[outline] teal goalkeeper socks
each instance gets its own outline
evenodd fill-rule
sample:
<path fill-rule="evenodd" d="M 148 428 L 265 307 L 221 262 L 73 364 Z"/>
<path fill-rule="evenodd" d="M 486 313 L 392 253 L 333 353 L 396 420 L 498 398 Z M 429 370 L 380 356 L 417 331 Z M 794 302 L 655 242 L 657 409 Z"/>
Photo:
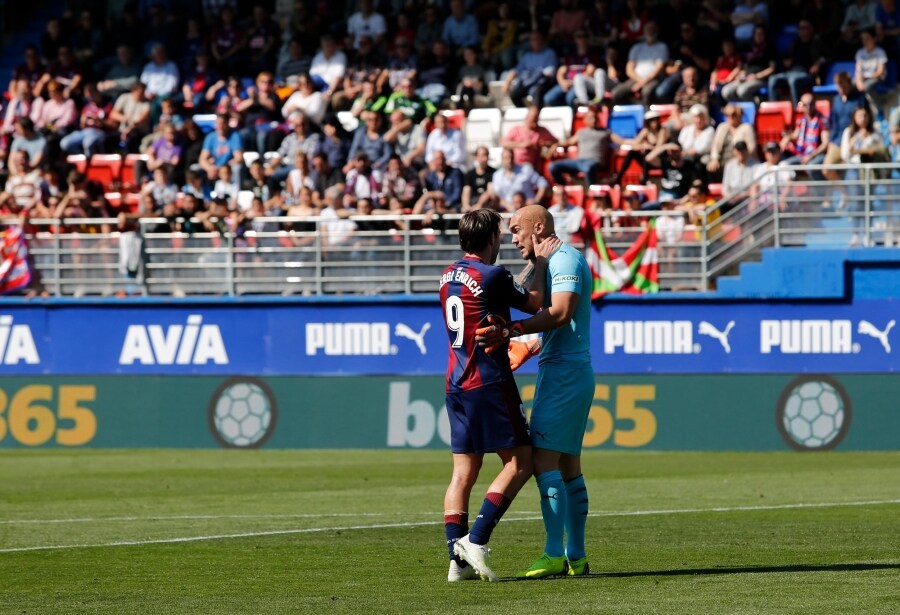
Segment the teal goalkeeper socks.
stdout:
<path fill-rule="evenodd" d="M 566 554 L 569 561 L 576 561 L 586 556 L 585 540 L 585 530 L 589 504 L 587 491 L 583 475 L 578 476 L 565 482 L 565 487 L 567 495 L 567 513 L 565 517 L 565 527 L 567 535 Z"/>
<path fill-rule="evenodd" d="M 559 557 L 564 555 L 563 539 L 566 521 L 567 500 L 566 489 L 561 474 L 557 469 L 540 474 L 537 478 L 537 483 L 541 498 L 541 510 L 547 536 L 546 540 L 545 553 L 551 557 Z"/>

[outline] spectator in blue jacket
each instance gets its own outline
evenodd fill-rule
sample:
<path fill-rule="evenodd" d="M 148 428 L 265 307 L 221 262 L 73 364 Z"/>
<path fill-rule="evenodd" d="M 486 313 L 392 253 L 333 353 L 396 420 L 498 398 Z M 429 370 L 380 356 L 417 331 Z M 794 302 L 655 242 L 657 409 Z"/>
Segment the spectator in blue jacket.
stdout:
<path fill-rule="evenodd" d="M 557 67 L 559 62 L 555 51 L 547 46 L 544 36 L 540 31 L 533 31 L 530 35 L 530 49 L 523 54 L 515 68 L 509 72 L 503 86 L 503 93 L 508 95 L 517 106 L 525 106 L 526 97 L 531 97 L 537 105 L 542 106 L 545 93 L 554 85 Z"/>
<path fill-rule="evenodd" d="M 364 111 L 361 115 L 363 123 L 355 132 L 347 157 L 352 161 L 358 152 L 364 152 L 372 163 L 372 167 L 377 170 L 383 169 L 392 153 L 390 146 L 384 139 L 381 130 L 381 115 L 373 111 Z M 345 174 L 350 171 L 349 163 L 344 169 Z"/>

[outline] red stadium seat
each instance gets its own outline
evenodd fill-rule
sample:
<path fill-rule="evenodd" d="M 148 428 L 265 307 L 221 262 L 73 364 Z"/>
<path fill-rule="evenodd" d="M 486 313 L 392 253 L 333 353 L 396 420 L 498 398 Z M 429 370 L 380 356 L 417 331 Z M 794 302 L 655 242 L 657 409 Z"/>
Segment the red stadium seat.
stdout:
<path fill-rule="evenodd" d="M 616 209 L 620 208 L 621 189 L 619 185 L 609 186 L 611 185 L 600 184 L 602 185 L 591 185 L 588 189 L 588 198 L 593 198 L 604 195 L 608 195 L 611 201 L 612 207 Z"/>
<path fill-rule="evenodd" d="M 567 185 L 563 187 L 568 201 L 580 207 L 582 207 L 584 203 L 584 187 L 581 185 Z"/>
<path fill-rule="evenodd" d="M 465 112 L 462 110 L 443 110 L 439 113 L 448 119 L 449 127 L 454 129 L 463 130 L 465 121 Z"/>
<path fill-rule="evenodd" d="M 119 183 L 122 165 L 122 157 L 118 154 L 97 154 L 91 157 L 89 165 L 87 169 L 87 177 L 89 181 L 94 181 L 100 183 L 104 188 L 108 190 L 117 188 Z"/>
<path fill-rule="evenodd" d="M 660 119 L 662 125 L 674 114 L 678 112 L 678 105 L 672 104 L 652 104 L 649 110 L 660 114 Z"/>
<path fill-rule="evenodd" d="M 793 123 L 793 107 L 789 101 L 768 101 L 760 104 L 755 120 L 758 145 L 760 148 L 770 142 L 779 142 L 783 136 L 785 131 Z"/>
<path fill-rule="evenodd" d="M 829 99 L 820 99 L 815 101 L 815 108 L 827 121 L 830 117 L 831 104 Z M 803 113 L 795 109 L 793 119 L 793 125 L 795 129 L 800 123 L 799 122 L 803 115 Z"/>
<path fill-rule="evenodd" d="M 148 157 L 142 154 L 128 154 L 125 158 L 124 163 L 122 167 L 120 180 L 121 182 L 123 191 L 136 191 L 140 188 L 136 182 L 134 172 L 136 162 L 140 160 L 147 161 Z"/>
<path fill-rule="evenodd" d="M 117 209 L 121 207 L 123 202 L 121 193 L 117 192 L 108 192 L 104 194 L 104 198 L 111 207 Z"/>
<path fill-rule="evenodd" d="M 645 185 L 641 184 L 634 184 L 632 185 L 626 185 L 624 191 L 646 195 L 644 203 L 658 200 L 658 187 L 654 184 Z"/>
<path fill-rule="evenodd" d="M 582 106 L 577 108 L 576 112 L 573 119 L 571 134 L 575 134 L 580 129 L 585 126 L 584 116 L 590 108 Z M 598 127 L 608 127 L 609 109 L 605 106 L 601 106 L 596 108 Z"/>
<path fill-rule="evenodd" d="M 125 195 L 124 202 L 124 209 L 130 212 L 134 212 L 138 209 L 140 201 L 141 195 L 138 193 L 129 193 Z"/>
<path fill-rule="evenodd" d="M 77 171 L 81 173 L 85 173 L 87 166 L 87 157 L 81 153 L 77 155 L 70 155 L 66 157 L 66 162 L 69 164 L 74 166 Z"/>
<path fill-rule="evenodd" d="M 622 175 L 622 181 L 626 184 L 636 184 L 640 182 L 643 170 L 639 162 L 633 160 Z M 626 153 L 630 150 L 630 146 L 623 146 L 617 150 L 613 164 L 613 169 L 617 174 L 621 171 Z"/>
<path fill-rule="evenodd" d="M 723 183 L 712 183 L 708 185 L 708 194 L 713 198 L 717 200 L 721 199 L 723 194 Z"/>

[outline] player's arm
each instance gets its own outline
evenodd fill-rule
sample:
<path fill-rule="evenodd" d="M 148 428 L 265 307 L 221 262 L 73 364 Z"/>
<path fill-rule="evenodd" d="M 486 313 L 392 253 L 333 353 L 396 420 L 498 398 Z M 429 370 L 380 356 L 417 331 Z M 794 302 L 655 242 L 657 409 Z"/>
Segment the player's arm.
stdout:
<path fill-rule="evenodd" d="M 572 292 L 552 292 L 550 306 L 521 322 L 522 330 L 518 335 L 544 332 L 568 325 L 574 316 L 578 302 L 579 294 Z"/>
<path fill-rule="evenodd" d="M 529 262 L 516 279 L 517 283 L 528 290 L 528 301 L 523 307 L 515 306 L 520 310 L 533 315 L 543 308 L 546 291 L 547 270 L 550 256 L 558 249 L 562 242 L 557 235 L 544 238 L 532 237 L 535 248 L 535 259 Z"/>

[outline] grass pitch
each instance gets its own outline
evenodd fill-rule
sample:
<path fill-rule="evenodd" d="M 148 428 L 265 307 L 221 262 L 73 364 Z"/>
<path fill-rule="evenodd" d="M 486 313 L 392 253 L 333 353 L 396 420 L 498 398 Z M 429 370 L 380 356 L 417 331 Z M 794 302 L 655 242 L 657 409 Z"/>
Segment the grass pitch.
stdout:
<path fill-rule="evenodd" d="M 900 613 L 900 454 L 587 453 L 584 459 L 593 516 L 589 519 L 588 542 L 592 577 L 521 582 L 449 584 L 440 507 L 450 468 L 449 453 L 412 451 L 5 451 L 0 451 L 0 613 L 440 613 Z M 491 540 L 496 571 L 507 581 L 541 553 L 544 538 L 534 482 L 525 487 Z M 489 460 L 473 497 L 473 515 L 499 462 Z"/>

